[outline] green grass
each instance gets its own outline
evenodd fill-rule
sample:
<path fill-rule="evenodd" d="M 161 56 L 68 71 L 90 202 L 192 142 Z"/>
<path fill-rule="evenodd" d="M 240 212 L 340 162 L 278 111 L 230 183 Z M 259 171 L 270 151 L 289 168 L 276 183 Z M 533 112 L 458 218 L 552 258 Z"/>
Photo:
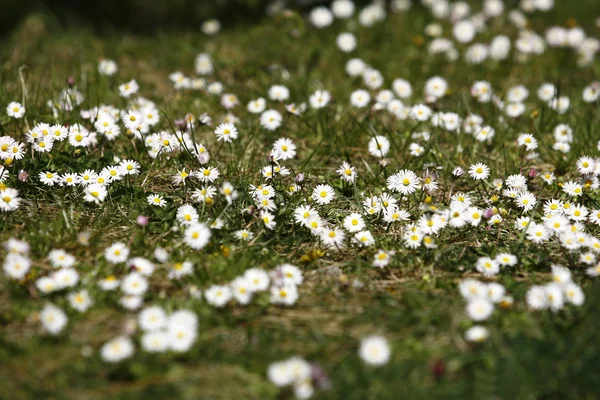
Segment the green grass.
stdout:
<path fill-rule="evenodd" d="M 172 89 L 168 74 L 178 69 L 192 76 L 194 59 L 201 50 L 213 54 L 217 79 L 242 102 L 233 112 L 241 119 L 239 141 L 220 149 L 210 129 L 199 129 L 195 134 L 211 151 L 213 164 L 241 192 L 241 199 L 223 213 L 230 226 L 214 235 L 209 246 L 198 253 L 181 244 L 181 233 L 171 231 L 176 209 L 187 194 L 171 185 L 169 176 L 182 167 L 197 168 L 186 153 L 153 161 L 123 135 L 115 142 L 77 153 L 71 147 L 14 163 L 9 183 L 28 201 L 16 212 L 0 214 L 0 242 L 12 236 L 28 241 L 35 264 L 32 275 L 20 283 L 0 278 L 0 399 L 89 399 L 180 398 L 185 399 L 286 398 L 292 394 L 279 390 L 265 378 L 268 364 L 297 354 L 321 366 L 331 378 L 333 389 L 316 394 L 323 399 L 469 398 L 529 399 L 598 398 L 600 349 L 596 334 L 600 326 L 600 284 L 587 278 L 576 254 L 565 253 L 557 244 L 537 246 L 521 241 L 511 222 L 520 212 L 507 206 L 506 225 L 490 230 L 441 231 L 436 250 L 404 248 L 399 231 L 374 228 L 378 248 L 398 250 L 391 265 L 381 270 L 372 268 L 373 249 L 353 248 L 309 258 L 320 247 L 306 230 L 284 223 L 316 184 L 328 182 L 338 191 L 335 204 L 318 208 L 328 220 L 340 222 L 349 210 L 360 211 L 359 192 L 379 194 L 387 176 L 404 167 L 420 172 L 425 162 L 441 167 L 440 190 L 432 199 L 433 205 L 447 205 L 449 191 L 468 190 L 483 196 L 483 187 L 466 178 L 454 184 L 449 177 L 453 168 L 483 161 L 492 169 L 492 179 L 530 170 L 554 170 L 561 182 L 576 176 L 574 162 L 583 154 L 595 156 L 600 116 L 597 104 L 582 103 L 580 90 L 599 76 L 600 64 L 579 69 L 571 52 L 554 50 L 525 63 L 510 61 L 471 66 L 428 56 L 421 35 L 431 17 L 418 6 L 406 14 L 390 14 L 386 21 L 369 29 L 337 22 L 327 30 L 317 31 L 295 14 L 266 19 L 254 25 L 226 30 L 212 39 L 190 31 L 157 33 L 150 37 L 109 34 L 103 37 L 83 29 L 62 31 L 44 16 L 31 16 L 7 41 L 0 53 L 0 105 L 23 98 L 20 68 L 27 91 L 27 124 L 53 120 L 46 100 L 56 98 L 70 76 L 86 97 L 83 109 L 99 104 L 127 105 L 118 95 L 117 84 L 135 77 L 141 85 L 140 94 L 156 102 L 162 111 L 160 129 L 170 130 L 168 121 L 207 111 L 216 122 L 224 113 L 217 96 Z M 122 330 L 125 322 L 136 317 L 118 307 L 115 294 L 98 290 L 94 278 L 125 273 L 124 268 L 108 265 L 101 254 L 115 240 L 129 243 L 133 255 L 150 257 L 156 245 L 173 249 L 172 259 L 193 261 L 196 273 L 183 281 L 169 282 L 161 270 L 152 277 L 146 304 L 161 304 L 168 310 L 190 308 L 200 316 L 200 336 L 191 351 L 181 355 L 137 352 L 132 359 L 116 365 L 104 363 L 96 350 Z M 475 143 L 470 136 L 461 136 L 347 106 L 350 93 L 364 85 L 345 76 L 344 65 L 348 58 L 334 46 L 336 33 L 353 29 L 359 38 L 359 56 L 384 74 L 387 88 L 397 76 L 410 80 L 418 99 L 426 79 L 437 74 L 449 80 L 450 94 L 437 103 L 440 110 L 479 114 L 497 129 L 491 146 Z M 250 245 L 242 245 L 229 233 L 245 226 L 239 212 L 251 203 L 246 187 L 262 182 L 259 173 L 272 142 L 284 135 L 298 145 L 298 157 L 285 165 L 307 176 L 302 192 L 279 209 L 277 230 L 263 233 Z M 285 261 L 301 266 L 306 276 L 297 305 L 287 308 L 269 305 L 268 296 L 258 297 L 248 306 L 231 305 L 219 310 L 189 296 L 186 287 L 226 283 L 254 265 L 270 269 Z M 473 267 L 478 257 L 508 251 L 520 256 L 518 267 L 495 277 L 516 300 L 511 309 L 498 309 L 486 324 L 492 333 L 486 342 L 475 346 L 463 340 L 464 331 L 474 324 L 466 317 L 456 283 L 466 277 L 480 278 Z M 106 202 L 96 207 L 83 202 L 80 189 L 43 187 L 36 175 L 45 170 L 71 171 L 98 170 L 112 161 L 113 155 L 135 158 L 142 166 L 142 174 L 131 183 L 112 187 Z M 275 132 L 265 131 L 245 108 L 248 101 L 263 95 L 275 82 L 288 85 L 294 102 L 306 101 L 315 88 L 329 89 L 334 101 L 324 111 L 309 110 L 301 119 L 284 114 L 284 126 Z M 50 267 L 45 258 L 52 248 L 63 248 L 78 257 L 77 267 L 96 304 L 84 315 L 70 309 L 61 292 L 41 297 L 33 282 Z M 524 296 L 529 285 L 549 282 L 551 262 L 569 266 L 586 293 L 586 304 L 578 309 L 572 306 L 558 313 L 528 311 Z M 497 125 L 501 113 L 492 105 L 475 103 L 467 89 L 479 79 L 490 81 L 499 93 L 516 84 L 525 84 L 531 92 L 526 113 L 521 118 Z M 594 1 L 584 1 L 576 8 L 563 2 L 547 15 L 532 17 L 532 26 L 540 32 L 551 23 L 563 24 L 570 16 L 593 34 Z M 377 369 L 365 366 L 356 354 L 360 338 L 378 332 L 385 335 L 394 350 L 390 364 Z M 43 335 L 36 315 L 48 298 L 68 311 L 69 325 L 59 337 Z M 535 89 L 544 81 L 555 83 L 571 100 L 571 110 L 562 116 L 535 101 Z M 383 169 L 365 149 L 375 132 L 392 140 L 391 164 Z M 552 151 L 552 128 L 566 122 L 578 133 L 568 155 Z M 519 132 L 531 132 L 540 140 L 539 158 L 523 162 L 515 142 Z M 433 134 L 423 158 L 408 157 L 411 132 L 429 128 Z M 333 171 L 346 159 L 360 172 L 356 188 L 342 184 Z M 120 66 L 113 80 L 97 75 L 97 60 L 112 57 Z M 18 125 L 1 111 L 1 131 L 19 137 L 23 119 Z M 152 208 L 144 200 L 149 193 L 165 194 L 170 206 L 164 209 Z M 530 184 L 540 200 L 554 197 L 558 187 L 543 187 L 538 179 Z M 222 199 L 204 211 L 206 217 L 218 217 L 225 207 Z M 595 210 L 600 199 L 596 190 L 582 200 L 587 207 Z M 78 112 L 58 117 L 65 125 L 81 122 Z M 407 208 L 417 217 L 422 198 L 408 199 Z M 83 230 L 91 233 L 89 245 L 82 245 L 76 238 Z M 144 228 L 135 223 L 139 214 L 150 216 L 150 224 Z M 27 183 L 13 179 L 22 168 L 30 173 Z M 280 179 L 274 184 L 282 192 L 291 180 Z M 508 26 L 503 31 L 515 38 L 517 31 Z M 493 36 L 485 32 L 480 39 L 486 42 Z M 490 30 L 498 34 L 502 23 Z"/>

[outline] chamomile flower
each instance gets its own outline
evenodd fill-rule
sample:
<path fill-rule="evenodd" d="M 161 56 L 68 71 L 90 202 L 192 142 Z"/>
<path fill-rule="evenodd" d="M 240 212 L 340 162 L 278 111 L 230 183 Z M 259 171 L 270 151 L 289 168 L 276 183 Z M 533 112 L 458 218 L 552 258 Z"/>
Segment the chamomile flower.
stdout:
<path fill-rule="evenodd" d="M 249 303 L 252 297 L 253 292 L 251 289 L 250 283 L 246 277 L 242 276 L 233 280 L 230 284 L 233 298 L 239 303 L 245 305 Z"/>

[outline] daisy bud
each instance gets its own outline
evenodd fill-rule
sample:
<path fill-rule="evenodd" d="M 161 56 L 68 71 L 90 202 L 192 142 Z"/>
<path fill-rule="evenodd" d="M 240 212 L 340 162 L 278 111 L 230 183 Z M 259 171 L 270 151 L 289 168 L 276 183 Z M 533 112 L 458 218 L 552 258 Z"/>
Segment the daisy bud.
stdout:
<path fill-rule="evenodd" d="M 187 113 L 184 118 L 185 123 L 187 127 L 188 127 L 195 122 L 195 116 L 191 113 Z"/>
<path fill-rule="evenodd" d="M 452 175 L 457 178 L 462 176 L 463 175 L 465 171 L 460 167 L 457 167 L 453 170 Z"/>
<path fill-rule="evenodd" d="M 199 121 L 201 124 L 208 125 L 210 126 L 212 123 L 212 118 L 206 113 L 202 113 L 199 117 Z"/>
<path fill-rule="evenodd" d="M 485 219 L 489 219 L 490 218 L 495 214 L 493 209 L 488 209 L 484 211 L 483 216 Z"/>
<path fill-rule="evenodd" d="M 276 160 L 276 158 L 273 152 L 269 152 L 268 157 L 267 155 L 267 160 L 269 163 L 270 164 L 274 164 Z"/>
<path fill-rule="evenodd" d="M 132 335 L 136 332 L 137 328 L 137 324 L 135 319 L 129 319 L 125 321 L 125 322 L 122 329 L 123 334 L 128 336 Z"/>
<path fill-rule="evenodd" d="M 425 100 L 425 103 L 432 104 L 430 103 L 435 103 L 437 99 L 435 96 L 426 96 L 424 100 Z"/>
<path fill-rule="evenodd" d="M 380 166 L 384 168 L 390 164 L 390 159 L 384 158 L 379 161 Z"/>
<path fill-rule="evenodd" d="M 178 130 L 182 130 L 187 128 L 185 119 L 176 119 L 174 122 L 175 126 Z"/>
<path fill-rule="evenodd" d="M 81 349 L 81 354 L 82 356 L 87 358 L 91 356 L 93 354 L 93 350 L 91 346 L 87 345 L 84 345 Z"/>
<path fill-rule="evenodd" d="M 26 182 L 29 176 L 28 172 L 21 170 L 18 175 L 18 177 L 19 181 L 24 182 Z"/>
<path fill-rule="evenodd" d="M 327 390 L 331 388 L 331 382 L 328 376 L 324 370 L 317 364 L 311 364 L 311 376 L 313 381 L 317 387 L 321 390 Z"/>
<path fill-rule="evenodd" d="M 431 368 L 433 376 L 437 379 L 441 379 L 445 373 L 446 371 L 446 366 L 444 361 L 439 359 L 435 360 L 434 361 Z"/>
<path fill-rule="evenodd" d="M 535 168 L 531 168 L 528 174 L 529 178 L 533 178 L 532 179 L 536 177 L 537 175 L 538 174 L 536 169 Z"/>
<path fill-rule="evenodd" d="M 149 218 L 148 217 L 143 215 L 140 215 L 137 217 L 137 221 L 138 225 L 143 226 L 147 226 L 149 222 Z"/>
<path fill-rule="evenodd" d="M 302 182 L 304 179 L 304 174 L 302 173 L 298 173 L 296 176 L 295 181 L 298 182 Z"/>
<path fill-rule="evenodd" d="M 206 164 L 208 161 L 208 155 L 206 153 L 202 153 L 197 156 L 198 161 L 202 164 Z"/>
<path fill-rule="evenodd" d="M 67 81 L 67 83 L 69 87 L 73 87 L 75 83 L 75 81 L 73 77 L 69 77 Z"/>

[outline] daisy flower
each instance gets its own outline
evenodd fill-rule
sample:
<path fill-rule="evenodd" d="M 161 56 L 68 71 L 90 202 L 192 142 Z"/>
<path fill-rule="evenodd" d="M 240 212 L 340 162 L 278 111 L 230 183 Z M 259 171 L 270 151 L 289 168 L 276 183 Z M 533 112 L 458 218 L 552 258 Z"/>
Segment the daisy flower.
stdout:
<path fill-rule="evenodd" d="M 40 314 L 40 320 L 44 329 L 49 333 L 53 335 L 56 335 L 62 331 L 66 325 L 68 321 L 67 317 L 64 311 L 57 307 L 51 304 L 47 304 L 43 309 Z"/>
<path fill-rule="evenodd" d="M 281 160 L 286 160 L 294 158 L 296 154 L 296 146 L 290 139 L 286 138 L 279 138 L 273 145 L 273 151 L 276 152 Z"/>
<path fill-rule="evenodd" d="M 80 312 L 84 312 L 92 306 L 93 302 L 90 296 L 88 291 L 84 289 L 80 291 L 71 293 L 67 295 L 67 299 L 72 308 Z"/>
<path fill-rule="evenodd" d="M 315 109 L 320 109 L 326 107 L 331 99 L 331 96 L 329 92 L 325 90 L 317 90 L 310 96 L 309 101 L 310 106 Z"/>
<path fill-rule="evenodd" d="M 167 204 L 166 200 L 160 195 L 156 194 L 152 194 L 147 197 L 147 201 L 149 205 L 157 206 L 162 208 L 163 207 Z"/>
<path fill-rule="evenodd" d="M 4 272 L 12 279 L 23 279 L 30 270 L 31 268 L 31 260 L 24 255 L 14 253 L 10 253 L 5 259 L 3 265 Z"/>
<path fill-rule="evenodd" d="M 275 216 L 268 211 L 266 210 L 261 210 L 259 214 L 259 218 L 263 221 L 264 224 L 266 229 L 272 230 L 274 229 L 276 225 Z"/>
<path fill-rule="evenodd" d="M 419 187 L 420 179 L 413 171 L 409 170 L 400 170 L 399 172 L 388 177 L 387 182 L 387 188 L 394 192 L 399 192 L 403 195 L 408 195 L 414 193 Z"/>
<path fill-rule="evenodd" d="M 268 130 L 273 131 L 280 127 L 282 122 L 282 115 L 278 111 L 274 110 L 267 110 L 262 113 L 260 117 L 260 123 L 262 127 Z"/>
<path fill-rule="evenodd" d="M 124 262 L 128 259 L 129 255 L 129 250 L 125 243 L 120 242 L 116 242 L 110 246 L 105 249 L 104 256 L 108 262 L 113 263 L 111 264 L 116 264 Z"/>
<path fill-rule="evenodd" d="M 25 107 L 24 107 L 18 102 L 10 102 L 7 107 L 6 110 L 8 116 L 17 119 L 19 119 L 23 117 L 25 113 Z"/>
<path fill-rule="evenodd" d="M 135 347 L 133 343 L 129 337 L 125 336 L 118 336 L 103 345 L 100 350 L 100 354 L 102 359 L 107 362 L 112 363 L 116 363 L 129 358 L 132 357 L 135 351 Z"/>
<path fill-rule="evenodd" d="M 331 228 L 323 228 L 320 233 L 320 237 L 322 242 L 325 247 L 332 248 L 337 248 L 341 247 L 345 238 L 345 234 L 344 231 L 336 227 Z"/>
<path fill-rule="evenodd" d="M 467 303 L 466 313 L 469 318 L 474 321 L 482 321 L 488 319 L 491 315 L 494 309 L 493 303 L 486 299 L 482 298 L 475 298 Z"/>
<path fill-rule="evenodd" d="M 212 234 L 211 231 L 207 225 L 203 223 L 193 223 L 186 227 L 184 234 L 184 243 L 190 247 L 195 250 L 199 250 L 205 247 L 209 242 Z"/>
<path fill-rule="evenodd" d="M 255 100 L 250 101 L 247 106 L 248 111 L 254 114 L 259 114 L 263 112 L 265 110 L 266 106 L 266 100 L 262 97 Z"/>
<path fill-rule="evenodd" d="M 123 174 L 128 175 L 135 175 L 139 174 L 140 168 L 140 164 L 133 160 L 125 159 L 127 160 L 122 160 L 119 164 L 119 166 Z"/>
<path fill-rule="evenodd" d="M 354 182 L 354 179 L 355 181 L 357 175 L 355 171 L 355 168 L 348 163 L 344 161 L 340 167 L 336 170 L 336 173 L 344 180 L 348 182 Z"/>
<path fill-rule="evenodd" d="M 106 186 L 100 184 L 92 183 L 85 187 L 84 194 L 85 192 L 84 200 L 88 202 L 96 203 L 98 204 L 104 201 L 108 193 Z"/>
<path fill-rule="evenodd" d="M 478 259 L 476 265 L 476 269 L 484 275 L 487 276 L 491 276 L 495 275 L 499 273 L 499 263 L 495 260 L 488 257 L 482 257 Z"/>
<path fill-rule="evenodd" d="M 240 240 L 245 241 L 250 241 L 254 236 L 254 234 L 250 231 L 246 229 L 242 229 L 244 230 L 239 230 L 234 233 L 235 237 Z"/>
<path fill-rule="evenodd" d="M 355 234 L 353 238 L 354 242 L 361 246 L 366 247 L 373 245 L 375 242 L 375 240 L 372 234 L 368 231 L 360 231 Z"/>
<path fill-rule="evenodd" d="M 217 137 L 218 141 L 231 142 L 238 137 L 238 133 L 237 129 L 234 124 L 229 123 L 225 123 L 217 126 L 215 130 L 215 134 Z"/>
<path fill-rule="evenodd" d="M 142 129 L 143 121 L 143 117 L 141 113 L 137 111 L 133 110 L 129 110 L 123 114 L 121 118 L 124 125 L 128 130 L 133 131 L 139 131 Z"/>
<path fill-rule="evenodd" d="M 485 164 L 481 163 L 479 163 L 471 165 L 468 172 L 472 179 L 479 180 L 487 179 L 489 177 L 490 173 L 490 169 Z"/>
<path fill-rule="evenodd" d="M 286 87 L 282 85 L 274 85 L 269 88 L 268 95 L 271 100 L 280 101 L 285 101 L 289 99 L 289 89 Z"/>
<path fill-rule="evenodd" d="M 465 333 L 465 339 L 470 342 L 484 342 L 489 336 L 489 331 L 485 326 L 475 325 L 468 329 Z"/>
<path fill-rule="evenodd" d="M 395 253 L 395 251 L 389 251 L 379 250 L 375 255 L 374 257 L 373 266 L 376 267 L 382 268 L 388 265 L 391 260 L 391 258 Z"/>
<path fill-rule="evenodd" d="M 223 308 L 232 297 L 232 291 L 228 286 L 214 285 L 205 290 L 204 296 L 209 304 L 219 308 Z"/>
<path fill-rule="evenodd" d="M 391 355 L 391 349 L 386 339 L 382 336 L 369 336 L 362 339 L 360 343 L 359 354 L 360 358 L 368 365 L 377 366 L 385 365 L 389 362 Z"/>
<path fill-rule="evenodd" d="M 218 179 L 220 175 L 219 171 L 216 167 L 212 167 L 208 167 L 202 168 L 196 172 L 195 171 L 195 176 L 202 182 L 207 183 L 211 183 Z"/>
<path fill-rule="evenodd" d="M 328 185 L 318 185 L 313 189 L 312 198 L 317 204 L 321 205 L 325 205 L 330 203 L 334 199 L 335 195 L 334 191 L 332 187 Z"/>
<path fill-rule="evenodd" d="M 369 142 L 368 147 L 369 153 L 376 157 L 382 158 L 389 152 L 390 146 L 390 142 L 386 137 L 378 135 L 372 138 Z"/>
<path fill-rule="evenodd" d="M 131 80 L 131 81 L 119 85 L 119 93 L 121 97 L 127 98 L 131 97 L 131 95 L 136 93 L 139 89 L 139 87 L 136 81 L 135 80 Z"/>
<path fill-rule="evenodd" d="M 517 144 L 526 148 L 527 151 L 531 151 L 536 149 L 538 147 L 538 143 L 536 139 L 534 138 L 532 134 L 525 133 L 521 133 L 523 134 L 520 134 L 517 140 Z"/>
<path fill-rule="evenodd" d="M 272 304 L 292 305 L 296 302 L 299 297 L 298 288 L 294 285 L 290 285 L 286 286 L 271 286 L 271 296 L 270 300 Z"/>

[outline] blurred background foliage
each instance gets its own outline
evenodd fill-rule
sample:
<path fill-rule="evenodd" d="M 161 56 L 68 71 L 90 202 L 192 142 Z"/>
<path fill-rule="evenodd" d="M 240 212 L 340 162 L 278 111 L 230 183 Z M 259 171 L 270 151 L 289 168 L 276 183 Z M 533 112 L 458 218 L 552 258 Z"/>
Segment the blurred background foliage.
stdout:
<path fill-rule="evenodd" d="M 110 32 L 116 30 L 126 30 L 132 32 L 150 34 L 158 29 L 183 30 L 198 30 L 202 21 L 216 17 L 225 27 L 260 19 L 265 15 L 265 11 L 269 5 L 285 5 L 303 8 L 311 7 L 317 4 L 326 4 L 330 1 L 306 0 L 282 0 L 278 1 L 268 0 L 101 0 L 2 0 L 3 11 L 0 15 L 0 33 L 5 35 L 31 14 L 38 13 L 51 17 L 58 26 L 80 26 L 93 27 L 96 33 Z"/>

